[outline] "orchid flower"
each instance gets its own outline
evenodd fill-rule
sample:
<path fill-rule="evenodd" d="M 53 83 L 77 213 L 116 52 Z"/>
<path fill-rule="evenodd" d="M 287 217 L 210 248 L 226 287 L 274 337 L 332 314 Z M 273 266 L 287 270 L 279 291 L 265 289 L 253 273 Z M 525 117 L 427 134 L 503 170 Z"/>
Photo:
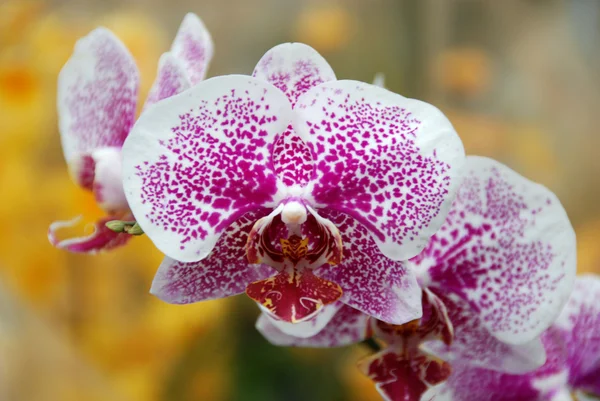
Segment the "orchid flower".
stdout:
<path fill-rule="evenodd" d="M 127 234 L 113 232 L 104 224 L 112 220 L 131 220 L 131 213 L 122 186 L 121 148 L 135 121 L 138 94 L 139 74 L 135 61 L 123 43 L 111 32 L 104 28 L 98 28 L 77 42 L 73 54 L 61 71 L 58 81 L 58 103 L 59 125 L 63 150 L 70 174 L 75 183 L 85 189 L 93 192 L 97 203 L 107 214 L 96 222 L 94 232 L 87 236 L 62 240 L 58 239 L 57 230 L 76 225 L 80 218 L 52 223 L 47 234 L 53 246 L 73 252 L 93 253 L 114 248 L 125 244 L 131 236 Z M 203 79 L 213 52 L 212 40 L 202 21 L 195 14 L 188 14 L 184 19 L 169 52 L 163 54 L 160 59 L 157 76 L 146 101 L 144 108 L 184 90 Z"/>
<path fill-rule="evenodd" d="M 265 314 L 261 315 L 257 323 L 257 329 L 274 344 L 282 346 L 335 347 L 351 344 L 374 336 L 386 344 L 383 349 L 359 362 L 360 370 L 375 382 L 377 389 L 386 401 L 418 401 L 427 390 L 447 379 L 450 374 L 449 364 L 422 350 L 420 345 L 424 342 L 438 339 L 449 345 L 453 339 L 453 328 L 448 317 L 445 305 L 428 290 L 422 290 L 423 317 L 402 325 L 391 325 L 368 316 L 355 309 L 344 306 L 320 332 L 309 338 L 301 338 L 286 334 L 275 325 Z"/>
<path fill-rule="evenodd" d="M 523 373 L 540 367 L 545 362 L 545 351 L 539 335 L 553 323 L 566 302 L 571 291 L 575 273 L 575 236 L 566 214 L 556 197 L 547 189 L 520 176 L 505 166 L 490 159 L 478 157 L 467 157 L 465 178 L 445 222 L 422 253 L 405 264 L 416 273 L 419 284 L 428 291 L 430 298 L 444 304 L 455 335 L 452 345 L 436 341 L 425 342 L 423 348 L 450 362 L 456 359 L 510 373 Z M 288 336 L 297 334 L 267 322 L 262 315 L 258 322 L 258 329 L 275 345 L 312 345 L 316 337 L 295 339 Z M 325 333 L 337 332 L 336 326 L 341 326 L 335 314 L 329 326 L 324 326 Z M 360 330 L 352 336 L 357 342 L 362 339 Z"/>
<path fill-rule="evenodd" d="M 567 301 L 572 289 L 576 270 L 576 243 L 574 231 L 564 210 L 556 196 L 546 188 L 524 178 L 505 166 L 491 159 L 471 156 L 467 158 L 465 177 L 445 223 L 432 239 L 423 252 L 409 262 L 423 288 L 427 288 L 445 303 L 456 336 L 451 347 L 441 344 L 432 344 L 429 349 L 448 362 L 458 358 L 509 373 L 521 373 L 536 369 L 544 363 L 545 355 L 540 336 L 554 321 Z"/>
<path fill-rule="evenodd" d="M 453 363 L 453 371 L 447 382 L 429 391 L 424 399 L 432 399 L 436 401 L 589 401 L 600 398 L 600 277 L 588 275 L 579 277 L 576 281 L 574 290 L 569 301 L 555 323 L 542 336 L 548 358 L 544 366 L 533 372 L 521 375 L 504 374 L 496 371 L 470 365 L 467 361 L 458 360 Z"/>
<path fill-rule="evenodd" d="M 415 279 L 399 261 L 417 255 L 444 220 L 455 192 L 464 155 L 462 144 L 445 116 L 431 105 L 403 97 L 373 85 L 352 81 L 336 81 L 332 69 L 316 51 L 303 44 L 283 44 L 268 51 L 258 64 L 252 77 L 231 75 L 210 79 L 183 93 L 161 102 L 141 116 L 124 144 L 124 190 L 137 222 L 166 257 L 155 277 L 151 292 L 169 303 L 187 303 L 239 294 L 244 291 L 274 318 L 297 324 L 315 317 L 325 305 L 348 304 L 389 322 L 402 323 L 421 316 L 420 293 Z"/>

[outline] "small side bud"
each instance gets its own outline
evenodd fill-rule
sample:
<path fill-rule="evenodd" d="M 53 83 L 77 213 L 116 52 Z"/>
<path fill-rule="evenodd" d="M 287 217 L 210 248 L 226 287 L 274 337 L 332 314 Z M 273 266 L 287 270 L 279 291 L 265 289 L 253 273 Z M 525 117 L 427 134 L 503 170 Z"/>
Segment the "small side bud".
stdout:
<path fill-rule="evenodd" d="M 132 235 L 141 235 L 145 233 L 136 221 L 129 221 L 113 220 L 105 223 L 106 227 L 112 231 L 119 233 L 126 233 Z"/>
<path fill-rule="evenodd" d="M 113 220 L 106 223 L 105 224 L 106 227 L 112 231 L 119 233 L 124 232 L 125 230 L 125 226 L 129 223 L 133 224 L 133 222 L 129 222 L 117 220 Z"/>
<path fill-rule="evenodd" d="M 131 235 L 136 235 L 136 236 L 144 234 L 144 232 L 143 230 L 137 222 L 136 222 L 131 226 L 125 226 L 124 231 Z"/>

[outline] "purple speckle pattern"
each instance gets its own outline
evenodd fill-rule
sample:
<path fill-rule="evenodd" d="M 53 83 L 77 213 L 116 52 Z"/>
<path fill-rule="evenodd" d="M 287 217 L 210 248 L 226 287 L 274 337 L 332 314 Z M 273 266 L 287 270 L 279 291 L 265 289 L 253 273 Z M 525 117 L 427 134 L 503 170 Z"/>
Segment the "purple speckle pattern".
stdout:
<path fill-rule="evenodd" d="M 457 361 L 452 364 L 452 372 L 447 381 L 431 392 L 434 401 L 552 401 L 556 395 L 560 393 L 565 383 L 566 375 L 563 369 L 565 355 L 561 343 L 555 338 L 553 333 L 548 332 L 544 336 L 544 344 L 548 358 L 546 364 L 534 372 L 525 374 L 516 375 L 503 373 L 483 368 L 474 367 L 463 361 Z"/>
<path fill-rule="evenodd" d="M 149 93 L 145 104 L 145 108 L 159 101 L 178 94 L 192 86 L 186 70 L 182 62 L 171 53 L 167 52 L 162 55 L 159 61 L 157 76 Z"/>
<path fill-rule="evenodd" d="M 340 347 L 356 343 L 361 341 L 368 337 L 368 326 L 369 316 L 357 310 L 346 305 L 339 310 L 323 330 L 314 336 L 307 338 L 302 338 L 289 335 L 284 333 L 276 327 L 264 313 L 260 316 L 256 324 L 257 330 L 271 343 L 278 346 L 287 346 L 321 348 Z"/>
<path fill-rule="evenodd" d="M 448 121 L 439 110 L 423 102 L 406 98 L 375 86 L 354 81 L 335 81 L 324 83 L 311 89 L 299 98 L 295 108 L 298 115 L 294 122 L 295 131 L 307 142 L 315 161 L 315 179 L 310 188 L 316 207 L 330 207 L 352 215 L 371 230 L 383 253 L 396 260 L 406 259 L 419 253 L 433 233 L 442 223 L 458 182 L 456 175 L 464 157 L 463 145 Z"/>
<path fill-rule="evenodd" d="M 267 83 L 245 76 L 225 76 L 204 81 L 178 96 L 166 100 L 155 105 L 150 112 L 142 114 L 123 150 L 129 156 L 124 159 L 124 187 L 129 202 L 140 224 L 161 250 L 174 259 L 189 262 L 200 260 L 208 255 L 220 234 L 227 226 L 247 212 L 262 207 L 272 207 L 276 204 L 277 180 L 270 161 L 269 143 L 287 126 L 290 110 L 285 96 Z"/>
<path fill-rule="evenodd" d="M 446 293 L 456 294 L 470 302 L 472 309 L 477 311 L 484 326 L 500 339 L 513 344 L 525 343 L 537 336 L 551 324 L 568 298 L 575 274 L 575 236 L 566 214 L 556 197 L 547 189 L 520 176 L 505 166 L 490 159 L 479 157 L 468 157 L 465 178 L 445 222 L 422 253 L 412 260 L 420 277 L 425 283 Z"/>
<path fill-rule="evenodd" d="M 192 13 L 188 13 L 185 17 L 177 33 L 171 48 L 171 53 L 180 60 L 187 71 L 190 80 L 192 84 L 197 84 L 205 78 L 208 67 L 213 55 L 214 49 L 212 38 L 201 19 L 196 15 Z"/>
<path fill-rule="evenodd" d="M 170 258 L 166 257 L 157 272 L 152 285 L 151 293 L 164 301 L 175 304 L 187 304 L 212 299 L 226 297 L 243 293 L 249 283 L 267 278 L 276 273 L 271 267 L 264 265 L 251 265 L 247 263 L 245 247 L 248 235 L 256 220 L 267 214 L 269 210 L 262 209 L 247 214 L 230 225 L 220 238 L 210 255 L 201 261 L 188 263 L 176 261 Z"/>
<path fill-rule="evenodd" d="M 119 39 L 107 29 L 98 28 L 77 42 L 73 54 L 60 73 L 58 83 L 58 105 L 59 125 L 65 158 L 69 163 L 77 153 L 89 152 L 102 147 L 120 147 L 126 138 L 135 120 L 138 90 L 139 74 L 133 58 Z"/>
<path fill-rule="evenodd" d="M 285 43 L 277 46 L 268 51 L 260 60 L 254 71 L 253 76 L 266 81 L 272 84 L 285 93 L 293 107 L 299 97 L 313 87 L 328 81 L 332 81 L 336 79 L 334 72 L 322 56 L 309 46 L 299 43 Z M 297 184 L 303 186 L 313 177 L 314 166 L 310 150 L 290 125 L 286 131 L 276 139 L 273 149 L 273 163 L 277 174 L 284 184 L 291 186 Z"/>
<path fill-rule="evenodd" d="M 293 106 L 295 105 L 299 97 L 315 86 L 325 82 L 336 80 L 335 74 L 329 65 L 321 55 L 309 46 L 299 43 L 285 43 L 277 46 L 268 51 L 261 59 L 253 72 L 253 76 L 271 83 L 285 93 Z"/>
<path fill-rule="evenodd" d="M 292 127 L 288 127 L 288 129 L 281 135 L 277 137 L 273 146 L 272 159 L 275 171 L 278 177 L 285 185 L 290 187 L 294 185 L 305 186 L 313 177 L 314 169 L 314 165 L 310 151 L 305 142 L 294 132 Z"/>
<path fill-rule="evenodd" d="M 376 318 L 392 324 L 402 324 L 421 317 L 422 312 L 421 299 L 421 290 L 412 271 L 407 268 L 402 262 L 391 260 L 382 254 L 366 228 L 355 219 L 343 213 L 328 209 L 320 209 L 321 215 L 330 220 L 340 231 L 344 248 L 342 262 L 337 266 L 325 265 L 315 271 L 316 275 L 338 284 L 342 287 L 343 293 L 341 301 Z"/>
<path fill-rule="evenodd" d="M 448 362 L 459 361 L 504 372 L 517 373 L 527 372 L 538 368 L 543 365 L 545 356 L 543 347 L 538 338 L 522 345 L 509 345 L 499 340 L 490 333 L 483 324 L 476 310 L 471 309 L 470 305 L 454 294 L 445 295 L 440 291 L 433 291 L 437 297 L 445 303 L 454 332 L 454 340 L 449 347 L 441 342 L 430 342 L 425 345 L 425 349 L 437 355 Z"/>
<path fill-rule="evenodd" d="M 574 388 L 600 396 L 600 280 L 599 276 L 586 275 L 578 278 L 575 284 L 573 292 L 568 302 L 554 326 L 562 333 L 568 346 L 568 356 L 567 363 L 569 371 L 569 384 Z"/>
<path fill-rule="evenodd" d="M 568 302 L 556 321 L 541 337 L 547 357 L 546 362 L 542 367 L 532 372 L 521 375 L 504 374 L 491 370 L 492 364 L 483 367 L 473 367 L 468 360 L 458 359 L 453 362 L 453 373 L 447 382 L 435 390 L 434 401 L 554 401 L 570 399 L 569 394 L 582 392 L 591 395 L 600 396 L 600 338 L 598 334 L 600 326 L 600 277 L 591 275 L 585 275 L 577 278 L 574 289 Z M 587 398 L 577 397 L 582 400 Z"/>

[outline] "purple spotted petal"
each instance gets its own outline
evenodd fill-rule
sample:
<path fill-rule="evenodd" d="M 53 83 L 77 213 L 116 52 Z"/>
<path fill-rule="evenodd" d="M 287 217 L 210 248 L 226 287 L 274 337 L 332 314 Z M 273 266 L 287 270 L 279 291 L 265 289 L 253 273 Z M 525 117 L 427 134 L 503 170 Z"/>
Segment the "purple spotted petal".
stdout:
<path fill-rule="evenodd" d="M 324 328 L 344 305 L 341 301 L 336 301 L 336 302 L 328 305 L 324 305 L 318 313 L 312 319 L 296 323 L 291 323 L 278 319 L 263 306 L 257 302 L 258 307 L 263 311 L 263 315 L 267 317 L 272 325 L 277 329 L 283 333 L 290 336 L 302 338 L 307 338 L 315 336 L 318 333 Z"/>
<path fill-rule="evenodd" d="M 431 395 L 435 401 L 559 401 L 570 400 L 570 398 L 561 398 L 568 395 L 567 386 L 568 372 L 564 369 L 565 351 L 559 338 L 553 332 L 544 334 L 544 344 L 548 358 L 544 366 L 531 373 L 517 375 L 502 373 L 492 370 L 473 366 L 460 360 L 454 361 L 452 365 L 452 373 L 447 381 L 425 395 Z"/>
<path fill-rule="evenodd" d="M 421 297 L 421 290 L 413 273 L 401 262 L 391 260 L 382 254 L 366 228 L 355 219 L 343 213 L 327 209 L 320 209 L 322 216 L 332 221 L 341 233 L 344 246 L 342 262 L 336 266 L 325 265 L 317 270 L 315 274 L 340 285 L 343 290 L 341 301 L 367 314 L 391 324 L 403 324 L 409 321 L 420 318 L 422 314 Z"/>
<path fill-rule="evenodd" d="M 296 105 L 297 98 L 311 88 L 324 82 L 336 80 L 334 72 L 322 56 L 309 46 L 299 43 L 285 43 L 277 46 L 268 51 L 259 62 L 254 71 L 253 76 L 268 81 L 284 92 L 288 97 L 292 105 Z M 291 186 L 295 184 L 304 185 L 312 178 L 314 166 L 310 150 L 290 125 L 287 131 L 276 140 L 273 150 L 273 162 L 278 176 L 286 185 Z"/>
<path fill-rule="evenodd" d="M 324 58 L 315 50 L 309 46 L 301 43 L 285 43 L 274 47 L 265 54 L 258 63 L 253 73 L 254 77 L 268 81 L 285 93 L 288 97 L 293 106 L 295 105 L 299 97 L 310 89 L 322 83 L 336 80 L 335 73 Z"/>
<path fill-rule="evenodd" d="M 527 343 L 516 345 L 507 344 L 500 341 L 487 330 L 477 311 L 472 309 L 469 304 L 453 294 L 445 296 L 438 292 L 434 292 L 445 304 L 454 329 L 454 341 L 449 347 L 439 342 L 429 342 L 424 346 L 427 350 L 450 362 L 460 360 L 461 362 L 509 373 L 519 373 L 528 372 L 538 368 L 544 364 L 546 357 L 543 346 L 539 338 L 532 340 Z"/>
<path fill-rule="evenodd" d="M 199 261 L 209 255 L 219 236 L 230 224 L 249 211 L 265 207 L 274 207 L 278 202 L 277 180 L 270 161 L 269 145 L 285 128 L 290 120 L 291 108 L 284 94 L 270 84 L 251 77 L 230 75 L 206 80 L 177 96 L 163 100 L 142 114 L 124 145 L 123 175 L 125 192 L 131 208 L 138 222 L 159 249 L 171 258 L 185 262 Z"/>
<path fill-rule="evenodd" d="M 230 225 L 219 239 L 215 247 L 208 257 L 200 261 L 187 263 L 176 261 L 168 257 L 164 259 L 157 272 L 152 285 L 151 293 L 166 302 L 177 304 L 186 304 L 206 300 L 226 297 L 243 293 L 247 285 L 252 282 L 264 279 L 276 273 L 271 267 L 264 265 L 250 265 L 247 260 L 245 247 L 248 235 L 255 221 L 269 211 L 264 209 L 256 212 L 250 212 Z"/>
<path fill-rule="evenodd" d="M 297 337 L 286 334 L 276 327 L 268 317 L 263 313 L 259 318 L 256 324 L 257 329 L 268 341 L 277 346 L 290 346 L 319 348 L 338 347 L 344 346 L 359 342 L 368 337 L 368 325 L 369 317 L 359 311 L 348 306 L 343 306 L 335 315 L 327 325 L 319 333 L 312 337 L 304 338 Z"/>
<path fill-rule="evenodd" d="M 101 147 L 121 147 L 135 120 L 139 75 L 136 65 L 130 53 L 114 34 L 104 28 L 98 28 L 77 42 L 73 54 L 61 71 L 58 80 L 58 94 L 57 98 L 60 132 L 65 159 L 69 163 L 81 153 L 88 153 Z"/>
<path fill-rule="evenodd" d="M 313 88 L 300 97 L 295 108 L 294 128 L 311 149 L 315 163 L 315 180 L 308 185 L 316 207 L 329 207 L 348 214 L 357 219 L 370 230 L 382 252 L 393 260 L 403 260 L 417 255 L 425 246 L 428 240 L 443 223 L 459 182 L 459 175 L 464 159 L 463 146 L 449 121 L 438 109 L 421 101 L 405 98 L 379 87 L 354 81 L 335 81 L 325 83 Z"/>
<path fill-rule="evenodd" d="M 577 278 L 571 297 L 553 327 L 561 332 L 568 347 L 568 355 L 567 366 L 569 370 L 569 382 L 572 387 L 600 396 L 600 276 L 586 275 Z"/>
<path fill-rule="evenodd" d="M 167 52 L 162 55 L 159 61 L 157 76 L 149 93 L 145 104 L 145 108 L 159 101 L 178 94 L 192 86 L 187 72 L 182 62 L 171 53 Z"/>
<path fill-rule="evenodd" d="M 314 164 L 310 150 L 304 141 L 294 132 L 291 125 L 283 134 L 276 138 L 273 148 L 272 157 L 274 168 L 278 178 L 287 186 L 291 187 L 297 185 L 303 187 L 313 178 Z"/>
<path fill-rule="evenodd" d="M 209 32 L 200 18 L 196 15 L 192 13 L 188 13 L 185 17 L 177 33 L 171 48 L 171 53 L 181 61 L 187 72 L 190 80 L 192 84 L 196 84 L 205 78 L 208 67 L 213 55 L 213 42 Z"/>
<path fill-rule="evenodd" d="M 76 227 L 81 220 L 81 216 L 68 221 L 56 221 L 51 224 L 48 231 L 48 238 L 51 244 L 57 248 L 66 250 L 70 252 L 77 253 L 95 254 L 99 252 L 113 249 L 126 244 L 131 237 L 129 234 L 121 233 L 116 233 L 107 228 L 105 225 L 108 221 L 124 218 L 121 216 L 108 216 L 100 219 L 93 224 L 93 230 L 91 234 L 85 236 L 65 239 L 61 239 L 59 233 L 62 229 Z M 124 219 L 130 220 L 132 216 L 128 216 Z"/>
<path fill-rule="evenodd" d="M 466 179 L 460 189 L 446 221 L 425 250 L 413 260 L 419 273 L 421 282 L 445 292 L 452 292 L 469 301 L 474 309 L 479 311 L 481 322 L 501 341 L 514 344 L 527 343 L 543 332 L 556 318 L 570 293 L 575 275 L 576 261 L 575 252 L 576 248 L 574 231 L 563 208 L 555 195 L 544 187 L 527 180 L 505 166 L 490 159 L 479 157 L 467 157 Z"/>

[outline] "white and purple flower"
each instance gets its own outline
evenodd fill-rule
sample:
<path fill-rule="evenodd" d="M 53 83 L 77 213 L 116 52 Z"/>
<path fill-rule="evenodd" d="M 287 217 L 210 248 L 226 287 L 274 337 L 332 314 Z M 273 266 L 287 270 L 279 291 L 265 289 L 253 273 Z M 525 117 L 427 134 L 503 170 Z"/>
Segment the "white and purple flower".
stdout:
<path fill-rule="evenodd" d="M 58 104 L 59 126 L 64 154 L 71 175 L 76 184 L 93 192 L 97 203 L 108 214 L 95 223 L 95 231 L 89 236 L 60 240 L 57 233 L 62 228 L 75 225 L 79 218 L 69 221 L 61 221 L 51 224 L 48 232 L 49 240 L 54 246 L 73 252 L 94 253 L 98 251 L 111 249 L 126 243 L 130 236 L 126 234 L 113 232 L 105 226 L 106 222 L 119 219 L 131 220 L 131 213 L 123 190 L 121 164 L 121 148 L 135 121 L 138 96 L 139 74 L 135 61 L 123 43 L 111 31 L 99 27 L 77 42 L 73 54 L 61 71 L 58 81 Z M 184 90 L 203 79 L 213 52 L 212 40 L 202 21 L 196 15 L 189 13 L 184 19 L 169 52 L 163 54 L 159 62 L 157 77 L 148 96 L 144 108 Z"/>
<path fill-rule="evenodd" d="M 388 322 L 403 323 L 421 316 L 420 293 L 415 277 L 398 261 L 416 256 L 444 221 L 459 182 L 464 153 L 461 142 L 447 119 L 434 106 L 394 94 L 376 86 L 353 81 L 337 81 L 328 63 L 312 48 L 300 44 L 284 44 L 271 49 L 259 62 L 253 77 L 232 75 L 210 79 L 181 94 L 162 102 L 141 116 L 124 145 L 124 183 L 126 195 L 137 222 L 166 256 L 153 283 L 152 292 L 169 303 L 187 303 L 233 295 L 244 291 L 275 319 L 296 323 L 314 318 L 325 304 L 338 309 L 343 302 Z"/>
<path fill-rule="evenodd" d="M 600 398 L 600 277 L 590 275 L 578 277 L 571 297 L 558 319 L 542 336 L 548 358 L 544 366 L 533 372 L 520 375 L 505 374 L 481 367 L 473 367 L 468 361 L 456 360 L 453 364 L 453 371 L 447 382 L 433 389 L 426 394 L 427 398 L 439 401 L 589 401 Z"/>

